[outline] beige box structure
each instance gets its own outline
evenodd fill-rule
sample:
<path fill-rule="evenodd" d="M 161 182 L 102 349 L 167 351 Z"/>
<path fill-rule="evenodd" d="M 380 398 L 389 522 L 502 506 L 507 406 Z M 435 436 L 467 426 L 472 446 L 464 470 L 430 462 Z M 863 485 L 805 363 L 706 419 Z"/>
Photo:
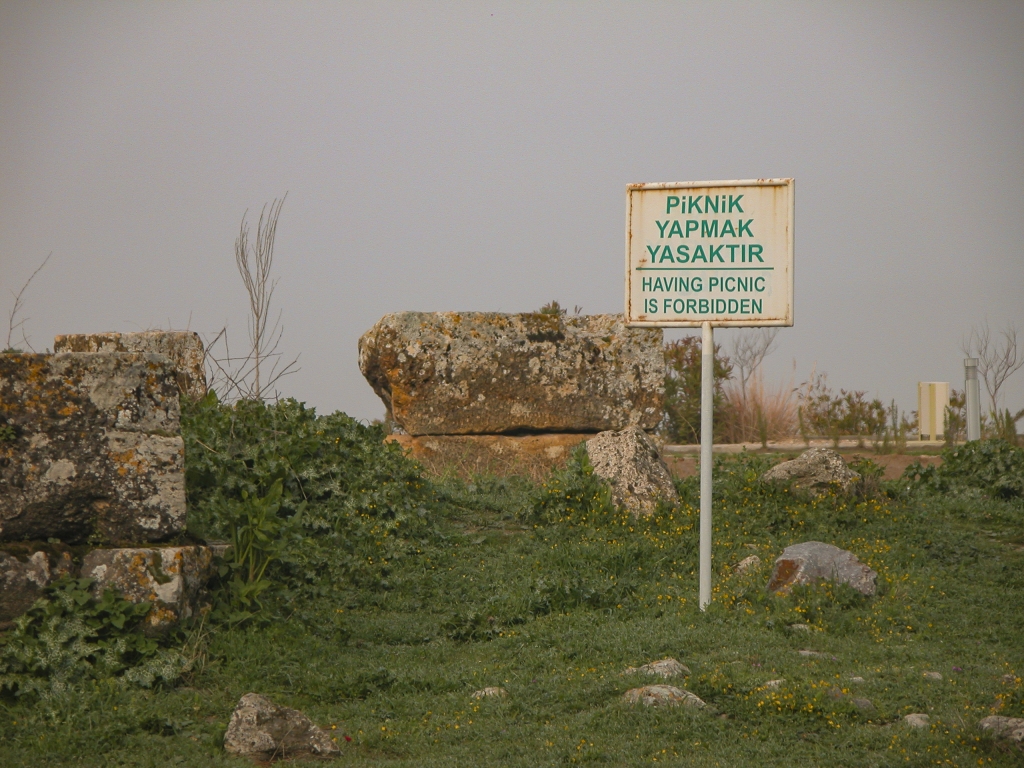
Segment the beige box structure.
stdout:
<path fill-rule="evenodd" d="M 939 440 L 944 439 L 945 427 L 945 413 L 950 401 L 950 386 L 948 382 L 918 382 L 918 402 L 919 440 Z"/>

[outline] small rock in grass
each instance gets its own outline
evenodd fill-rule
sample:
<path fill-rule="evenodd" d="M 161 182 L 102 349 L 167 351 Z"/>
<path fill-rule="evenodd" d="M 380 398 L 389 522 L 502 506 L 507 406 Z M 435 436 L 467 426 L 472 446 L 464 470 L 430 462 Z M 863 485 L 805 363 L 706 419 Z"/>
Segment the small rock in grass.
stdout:
<path fill-rule="evenodd" d="M 1018 744 L 1024 744 L 1024 718 L 1013 718 L 1002 716 L 990 716 L 983 719 L 979 722 L 979 727 L 984 730 L 992 731 L 995 736 L 1007 739 Z"/>
<path fill-rule="evenodd" d="M 766 682 L 764 685 L 765 688 L 771 690 L 778 690 L 782 685 L 785 681 L 785 679 L 776 679 Z"/>
<path fill-rule="evenodd" d="M 249 693 L 242 696 L 231 717 L 224 739 L 224 747 L 227 752 L 266 760 L 311 755 L 321 757 L 337 756 L 341 751 L 327 732 L 313 724 L 305 715 L 297 710 L 278 706 L 262 695 Z"/>
<path fill-rule="evenodd" d="M 850 678 L 849 676 L 849 681 L 853 683 L 864 683 L 865 681 L 864 677 L 858 676 L 851 676 Z"/>
<path fill-rule="evenodd" d="M 930 719 L 929 715 L 921 713 L 913 713 L 907 715 L 903 718 L 905 725 L 911 728 L 920 729 L 930 728 Z"/>
<path fill-rule="evenodd" d="M 471 698 L 480 699 L 491 697 L 503 697 L 507 696 L 507 692 L 503 687 L 491 686 L 475 691 L 471 694 Z"/>
<path fill-rule="evenodd" d="M 740 561 L 734 568 L 734 573 L 741 575 L 758 568 L 761 563 L 761 559 L 756 555 L 751 555 Z"/>
<path fill-rule="evenodd" d="M 866 712 L 875 712 L 875 707 L 869 699 L 857 697 L 851 699 L 851 703 L 860 710 Z"/>
<path fill-rule="evenodd" d="M 936 671 L 927 671 L 923 673 L 923 677 L 927 679 L 936 680 L 942 681 L 943 677 L 942 674 Z"/>
<path fill-rule="evenodd" d="M 649 706 L 676 706 L 681 705 L 699 707 L 705 707 L 705 702 L 691 692 L 668 685 L 653 685 L 631 689 L 624 694 L 625 701 L 630 704 L 640 703 Z"/>
<path fill-rule="evenodd" d="M 1016 682 L 1015 676 L 1011 674 L 1005 674 L 1001 677 L 1001 681 L 1006 684 L 1012 684 Z"/>
<path fill-rule="evenodd" d="M 628 667 L 622 674 L 628 674 L 639 673 L 659 676 L 665 679 L 681 675 L 690 675 L 691 671 L 686 665 L 682 664 L 673 658 L 667 658 L 646 664 L 638 668 Z"/>
<path fill-rule="evenodd" d="M 797 623 L 791 624 L 788 628 L 793 631 L 810 632 L 812 627 L 804 623 Z"/>
<path fill-rule="evenodd" d="M 844 493 L 851 491 L 861 476 L 849 468 L 839 453 L 827 448 L 812 448 L 805 451 L 795 459 L 781 463 L 770 469 L 759 478 L 761 483 L 790 484 L 793 490 L 804 495 L 820 495 L 833 488 Z"/>

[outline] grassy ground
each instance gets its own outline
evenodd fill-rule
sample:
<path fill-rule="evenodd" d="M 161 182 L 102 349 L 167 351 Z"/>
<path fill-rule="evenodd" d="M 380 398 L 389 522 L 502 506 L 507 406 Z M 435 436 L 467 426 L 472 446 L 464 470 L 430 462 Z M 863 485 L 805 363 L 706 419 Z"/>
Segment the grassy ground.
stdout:
<path fill-rule="evenodd" d="M 546 517 L 530 510 L 535 488 L 525 481 L 488 479 L 443 482 L 440 518 L 417 552 L 389 564 L 383 580 L 367 585 L 328 584 L 317 599 L 297 600 L 272 621 L 233 629 L 201 630 L 202 663 L 181 684 L 168 690 L 135 690 L 101 682 L 44 703 L 0 702 L 0 765 L 244 765 L 220 747 L 230 713 L 241 694 L 254 690 L 302 711 L 337 735 L 346 764 L 373 766 L 532 766 L 569 764 L 735 766 L 1021 765 L 1023 754 L 976 731 L 977 720 L 993 712 L 1024 717 L 1024 533 L 1021 500 L 998 501 L 970 492 L 940 495 L 900 494 L 803 502 L 754 482 L 773 457 L 742 456 L 719 459 L 716 471 L 714 604 L 706 614 L 696 609 L 697 503 L 695 479 L 680 480 L 683 502 L 644 521 L 603 511 L 570 482 L 553 483 Z M 787 544 L 814 539 L 850 549 L 879 572 L 879 595 L 867 599 L 845 588 L 809 587 L 783 599 L 764 594 L 771 562 Z M 683 686 L 709 703 L 705 709 L 629 707 L 621 699 L 627 689 L 655 681 L 621 671 L 670 655 L 691 668 Z M 931 715 L 930 730 L 910 730 L 901 720 L 912 711 Z M 730 567 L 752 553 L 763 559 L 760 568 L 739 576 Z M 503 686 L 507 697 L 474 700 L 470 693 L 486 686 Z M 851 697 L 870 698 L 875 711 L 858 710 Z M 820 651 L 820 659 L 800 656 L 801 649 Z M 774 691 L 766 682 L 785 679 Z"/>

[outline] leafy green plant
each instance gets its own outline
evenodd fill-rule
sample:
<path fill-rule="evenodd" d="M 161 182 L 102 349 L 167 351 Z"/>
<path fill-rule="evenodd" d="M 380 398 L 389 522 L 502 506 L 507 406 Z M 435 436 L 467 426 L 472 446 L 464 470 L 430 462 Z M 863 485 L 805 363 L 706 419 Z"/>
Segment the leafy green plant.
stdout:
<path fill-rule="evenodd" d="M 46 699 L 63 693 L 86 680 L 116 679 L 120 684 L 150 687 L 159 682 L 172 683 L 189 667 L 186 658 L 179 650 L 161 647 L 160 642 L 143 634 L 139 625 L 150 609 L 149 602 L 131 603 L 109 588 L 97 601 L 90 590 L 93 580 L 64 578 L 47 587 L 46 594 L 15 622 L 14 632 L 0 639 L 0 691 L 22 696 L 36 696 Z"/>
<path fill-rule="evenodd" d="M 944 448 L 942 455 L 943 461 L 939 466 L 924 466 L 919 462 L 912 463 L 904 472 L 903 479 L 910 482 L 913 487 L 930 492 L 942 493 L 972 489 L 994 497 L 1008 499 L 1024 496 L 1024 450 L 999 439 L 968 442 L 964 445 Z"/>
<path fill-rule="evenodd" d="M 547 481 L 541 484 L 531 502 L 530 513 L 535 520 L 547 523 L 575 521 L 579 522 L 615 513 L 608 483 L 594 473 L 585 445 L 581 444 L 574 449 L 565 467 L 553 471 Z"/>

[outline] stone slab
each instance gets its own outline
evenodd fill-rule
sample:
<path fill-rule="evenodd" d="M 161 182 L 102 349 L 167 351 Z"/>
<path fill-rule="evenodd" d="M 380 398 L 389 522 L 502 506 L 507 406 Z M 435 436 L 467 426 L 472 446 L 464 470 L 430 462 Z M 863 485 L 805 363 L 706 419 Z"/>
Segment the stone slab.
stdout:
<path fill-rule="evenodd" d="M 42 597 L 46 587 L 61 576 L 72 574 L 74 567 L 71 552 L 50 546 L 43 549 L 15 544 L 0 551 L 0 622 L 10 621 L 27 611 L 36 600 Z"/>
<path fill-rule="evenodd" d="M 144 331 L 128 333 L 69 334 L 56 336 L 54 342 L 54 352 L 122 352 L 163 354 L 174 363 L 179 391 L 193 400 L 203 397 L 208 392 L 205 371 L 205 350 L 201 339 L 197 333 L 190 331 Z"/>
<path fill-rule="evenodd" d="M 359 367 L 397 424 L 410 435 L 503 434 L 522 432 L 597 432 L 634 426 L 653 431 L 662 417 L 664 362 L 661 329 L 628 329 L 621 315 L 564 316 L 535 313 L 512 314 L 407 312 L 386 315 L 359 340 Z"/>
<path fill-rule="evenodd" d="M 389 435 L 387 440 L 398 443 L 435 474 L 454 472 L 462 476 L 485 473 L 500 475 L 522 475 L 539 478 L 547 474 L 551 469 L 565 464 L 573 448 L 594 435 L 584 434 L 548 434 L 515 436 L 507 435 L 435 435 L 427 436 Z"/>
<path fill-rule="evenodd" d="M 858 559 L 853 553 L 823 542 L 811 541 L 788 546 L 777 559 L 768 586 L 768 591 L 784 594 L 797 584 L 814 584 L 821 580 L 848 584 L 854 589 L 868 596 L 875 595 L 877 573 Z"/>
<path fill-rule="evenodd" d="M 0 354 L 0 541 L 44 540 L 55 538 L 71 543 L 93 540 L 136 543 L 166 540 L 184 529 L 185 520 L 184 447 L 180 432 L 180 406 L 174 366 L 165 356 L 146 353 L 64 353 L 54 355 Z"/>
<path fill-rule="evenodd" d="M 148 634 L 161 634 L 182 620 L 190 617 L 197 611 L 207 583 L 213 574 L 213 554 L 205 545 L 176 547 L 100 549 L 90 551 L 83 557 L 80 576 L 95 580 L 92 588 L 95 598 L 99 598 L 107 588 L 112 588 L 133 603 L 149 602 L 153 605 L 143 621 L 143 629 Z"/>

